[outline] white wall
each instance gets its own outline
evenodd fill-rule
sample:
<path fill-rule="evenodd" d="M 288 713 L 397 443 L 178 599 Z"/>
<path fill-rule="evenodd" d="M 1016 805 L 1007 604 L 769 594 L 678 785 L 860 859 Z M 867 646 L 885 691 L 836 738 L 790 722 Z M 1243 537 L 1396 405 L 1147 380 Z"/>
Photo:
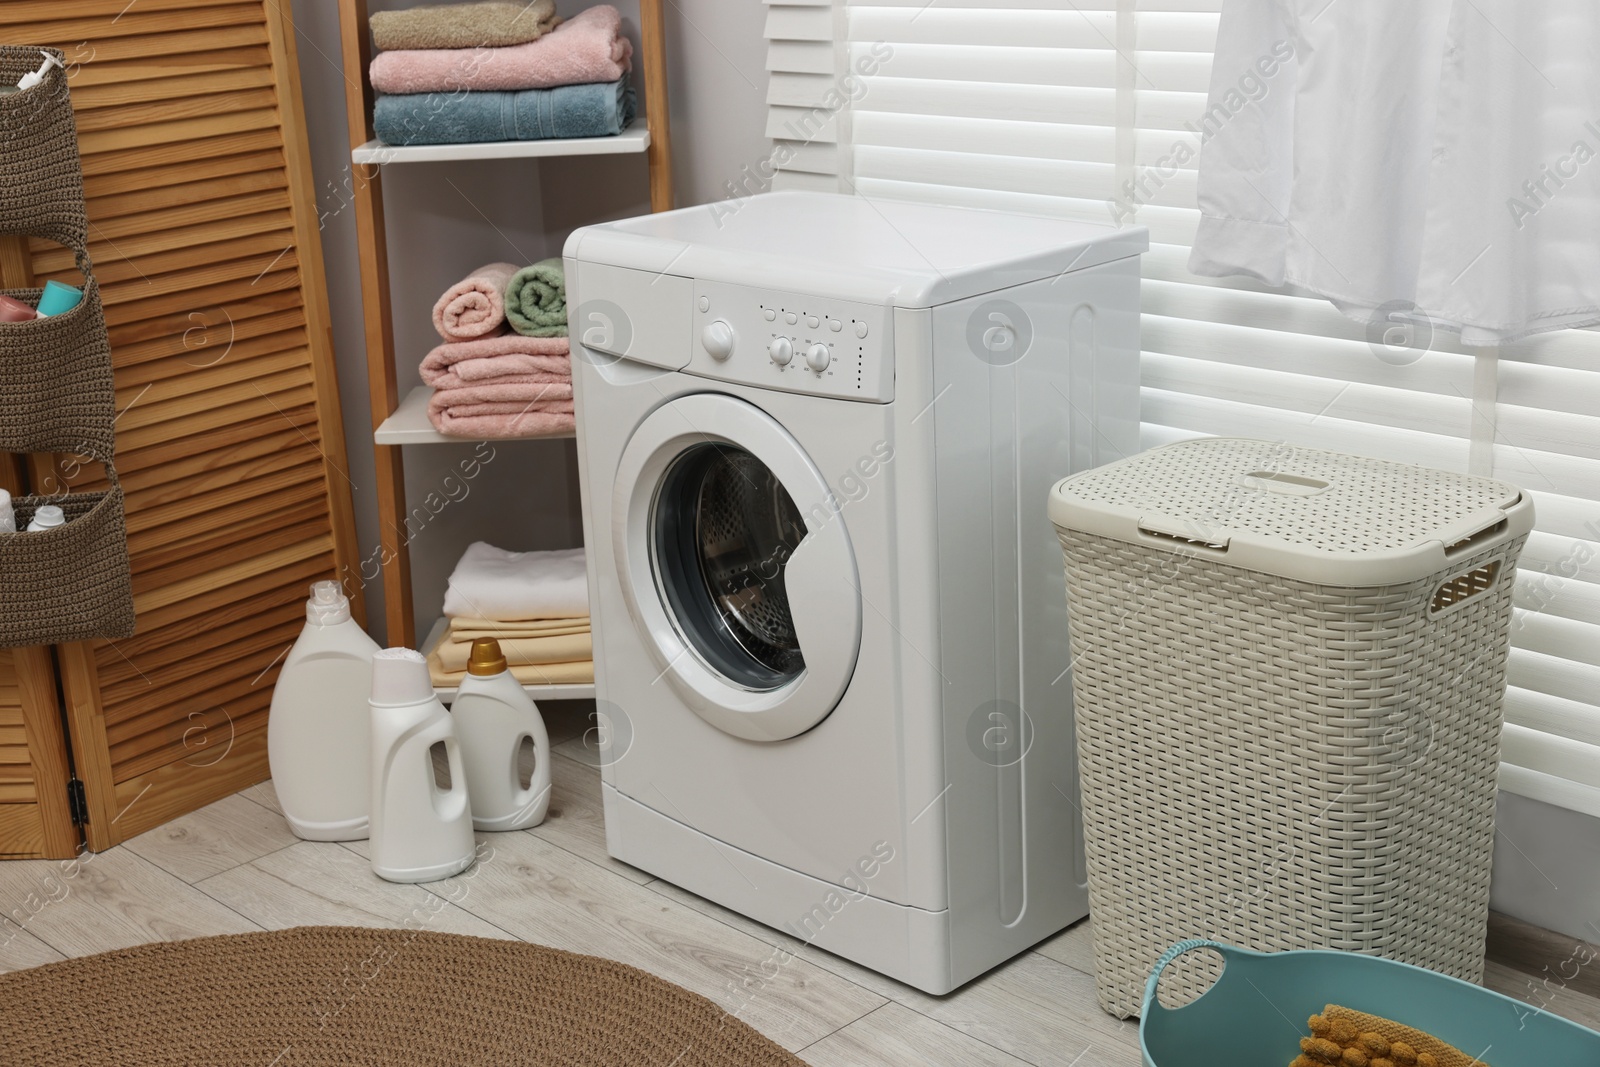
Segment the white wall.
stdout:
<path fill-rule="evenodd" d="M 437 340 L 429 314 L 439 293 L 475 266 L 499 259 L 520 263 L 559 254 L 567 233 L 578 225 L 648 212 L 649 205 L 643 156 L 578 158 L 569 160 L 391 165 L 384 172 L 397 364 L 402 392 L 418 383 L 416 366 Z M 468 542 L 481 539 L 512 549 L 565 547 L 582 541 L 573 442 L 521 442 L 494 445 L 494 457 L 470 483 L 460 477 L 459 464 L 474 453 L 471 444 L 407 448 L 407 496 L 414 507 L 432 493 L 449 502 L 412 539 L 414 599 L 419 628 L 426 627 L 438 613 L 448 572 Z M 675 178 L 680 207 L 724 196 L 723 184 L 766 154 L 764 5 L 750 0 L 668 0 L 665 6 Z M 337 11 L 331 0 L 294 0 L 300 66 L 314 169 L 360 546 L 364 558 L 378 549 L 378 523 L 348 149 Z M 380 581 L 367 584 L 369 627 L 383 639 L 383 598 Z M 617 3 L 638 46 L 637 0 Z M 558 10 L 569 16 L 588 4 L 558 0 Z M 373 7 L 410 6 L 402 0 L 382 0 Z"/>

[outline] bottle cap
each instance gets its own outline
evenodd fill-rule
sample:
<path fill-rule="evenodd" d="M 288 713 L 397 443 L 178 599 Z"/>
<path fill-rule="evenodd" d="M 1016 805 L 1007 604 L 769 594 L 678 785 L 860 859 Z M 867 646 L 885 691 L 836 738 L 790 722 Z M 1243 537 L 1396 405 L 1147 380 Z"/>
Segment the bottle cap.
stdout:
<path fill-rule="evenodd" d="M 507 661 L 497 640 L 492 637 L 483 637 L 474 639 L 469 656 L 467 669 L 469 674 L 484 677 L 496 675 L 507 670 Z"/>
<path fill-rule="evenodd" d="M 40 530 L 53 528 L 63 525 L 66 520 L 62 509 L 56 505 L 45 504 L 36 508 L 29 526 L 29 530 Z"/>
<path fill-rule="evenodd" d="M 374 706 L 405 706 L 423 703 L 432 699 L 434 692 L 425 658 L 418 652 L 409 648 L 395 647 L 378 651 L 374 655 L 370 702 Z"/>
<path fill-rule="evenodd" d="M 317 582 L 312 584 L 306 607 L 308 621 L 322 625 L 331 625 L 351 618 L 350 604 L 337 581 L 326 580 Z"/>

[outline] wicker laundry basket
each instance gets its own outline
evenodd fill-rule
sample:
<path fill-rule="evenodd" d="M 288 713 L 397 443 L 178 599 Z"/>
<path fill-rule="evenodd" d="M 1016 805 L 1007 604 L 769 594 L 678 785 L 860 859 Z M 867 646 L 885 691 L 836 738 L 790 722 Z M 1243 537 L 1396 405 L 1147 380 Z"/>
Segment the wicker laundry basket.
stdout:
<path fill-rule="evenodd" d="M 1099 998 L 1105 1010 L 1124 1017 L 1138 1013 L 1147 975 L 1168 944 L 1191 938 L 1215 938 L 1262 950 L 1321 948 L 1368 952 L 1475 982 L 1482 973 L 1513 569 L 1532 522 L 1532 502 L 1510 485 L 1441 471 L 1253 440 L 1205 439 L 1174 444 L 1066 479 L 1054 487 L 1048 505 L 1065 553 L 1080 772 Z M 1214 959 L 1201 953 L 1176 962 L 1165 987 L 1197 996 L 1215 980 Z"/>

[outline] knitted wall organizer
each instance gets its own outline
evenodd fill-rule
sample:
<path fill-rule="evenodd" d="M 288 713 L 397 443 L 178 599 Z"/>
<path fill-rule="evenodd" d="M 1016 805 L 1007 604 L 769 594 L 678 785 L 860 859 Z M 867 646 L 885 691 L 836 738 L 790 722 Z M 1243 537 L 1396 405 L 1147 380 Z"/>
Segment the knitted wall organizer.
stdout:
<path fill-rule="evenodd" d="M 113 462 L 115 405 L 110 346 L 99 292 L 87 247 L 87 220 L 75 123 L 64 66 L 52 64 L 39 85 L 0 97 L 0 139 L 7 147 L 0 159 L 0 234 L 45 238 L 71 249 L 82 277 L 82 301 L 65 313 L 25 322 L 0 323 L 0 452 L 56 453 L 104 465 L 106 489 L 20 496 L 14 502 L 20 532 L 41 504 L 60 505 L 67 523 L 46 531 L 0 533 L 0 647 L 131 636 L 135 621 L 122 491 Z M 0 45 L 0 83 L 13 84 L 39 66 L 44 51 L 63 61 L 59 50 Z M 4 290 L 4 294 L 37 306 L 41 288 Z"/>

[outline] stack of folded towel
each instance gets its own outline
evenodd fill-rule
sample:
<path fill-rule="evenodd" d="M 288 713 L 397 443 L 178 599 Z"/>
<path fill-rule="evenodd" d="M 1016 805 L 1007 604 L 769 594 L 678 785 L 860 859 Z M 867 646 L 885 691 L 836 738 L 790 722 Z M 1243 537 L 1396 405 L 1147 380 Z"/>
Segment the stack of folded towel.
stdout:
<path fill-rule="evenodd" d="M 548 259 L 520 269 L 506 262 L 483 265 L 446 291 L 433 308 L 434 325 L 444 342 L 428 353 L 421 366 L 421 379 L 434 390 L 428 409 L 429 419 L 440 433 L 477 438 L 513 438 L 570 434 L 575 426 L 563 265 L 559 259 Z"/>
<path fill-rule="evenodd" d="M 592 642 L 583 549 L 536 552 L 509 552 L 479 541 L 467 549 L 450 577 L 443 610 L 450 621 L 448 633 L 427 656 L 435 686 L 457 686 L 464 676 L 473 639 L 481 637 L 496 637 L 515 678 L 523 684 L 576 684 L 593 682 Z"/>
<path fill-rule="evenodd" d="M 483 2 L 443 5 L 373 13 L 369 22 L 378 51 L 369 68 L 370 83 L 380 95 L 375 103 L 374 126 L 380 140 L 393 146 L 601 136 L 619 134 L 634 117 L 634 94 L 628 83 L 633 45 L 621 33 L 621 14 L 611 5 L 591 7 L 566 22 L 555 15 L 554 0 L 526 2 Z"/>

